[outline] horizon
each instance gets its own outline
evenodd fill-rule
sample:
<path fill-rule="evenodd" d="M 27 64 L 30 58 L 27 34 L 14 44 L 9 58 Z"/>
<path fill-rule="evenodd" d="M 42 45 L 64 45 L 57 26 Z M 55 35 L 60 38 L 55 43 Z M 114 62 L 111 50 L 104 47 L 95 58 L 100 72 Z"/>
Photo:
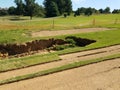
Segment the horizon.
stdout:
<path fill-rule="evenodd" d="M 77 10 L 77 8 L 84 7 L 90 7 L 98 9 L 102 9 L 100 8 L 105 9 L 106 7 L 110 7 L 111 11 L 115 9 L 120 9 L 119 2 L 120 4 L 120 0 L 113 0 L 115 1 L 107 0 L 98 1 L 88 0 L 71 0 L 72 2 L 73 10 Z M 16 6 L 14 2 L 14 0 L 3 0 L 1 1 L 0 2 L 0 7 L 3 8 L 8 8 L 12 6 Z M 36 1 L 39 5 L 43 5 L 43 1 L 45 0 L 36 0 Z"/>

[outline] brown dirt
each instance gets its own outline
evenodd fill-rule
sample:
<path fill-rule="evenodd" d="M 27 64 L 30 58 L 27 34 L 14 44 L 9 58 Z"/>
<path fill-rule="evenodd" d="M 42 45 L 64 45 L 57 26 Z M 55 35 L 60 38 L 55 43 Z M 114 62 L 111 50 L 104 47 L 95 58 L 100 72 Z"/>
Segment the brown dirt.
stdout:
<path fill-rule="evenodd" d="M 86 51 L 75 53 L 64 55 L 63 55 L 59 57 L 63 60 L 59 61 L 50 63 L 39 65 L 33 66 L 26 68 L 15 70 L 2 73 L 0 73 L 0 80 L 3 80 L 8 78 L 22 75 L 30 73 L 37 72 L 39 71 L 48 69 L 56 67 L 67 64 L 75 62 L 84 60 L 88 60 L 98 58 L 103 57 L 114 54 L 119 53 L 120 53 L 120 45 L 117 45 L 109 47 L 98 49 Z"/>
<path fill-rule="evenodd" d="M 80 67 L 78 68 L 65 71 L 53 74 L 41 77 L 39 77 L 32 79 L 18 82 L 9 84 L 7 85 L 0 86 L 0 90 L 120 90 L 120 59 L 117 59 L 113 60 L 102 62 L 95 64 L 88 65 L 83 67 Z"/>
<path fill-rule="evenodd" d="M 77 29 L 69 30 L 65 30 L 51 31 L 43 31 L 35 32 L 31 33 L 31 36 L 34 37 L 38 37 L 51 36 L 63 35 L 70 34 L 84 33 L 90 32 L 94 32 L 101 31 L 110 30 L 112 29 L 104 28 L 86 28 L 84 29 Z"/>

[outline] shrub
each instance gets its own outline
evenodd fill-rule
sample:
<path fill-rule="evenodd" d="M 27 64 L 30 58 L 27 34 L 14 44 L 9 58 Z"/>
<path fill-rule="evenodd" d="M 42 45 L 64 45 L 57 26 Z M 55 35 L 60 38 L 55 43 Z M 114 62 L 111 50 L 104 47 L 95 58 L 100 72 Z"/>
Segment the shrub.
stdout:
<path fill-rule="evenodd" d="M 66 42 L 73 45 L 76 45 L 76 43 L 73 39 L 69 38 L 65 40 L 67 41 Z"/>

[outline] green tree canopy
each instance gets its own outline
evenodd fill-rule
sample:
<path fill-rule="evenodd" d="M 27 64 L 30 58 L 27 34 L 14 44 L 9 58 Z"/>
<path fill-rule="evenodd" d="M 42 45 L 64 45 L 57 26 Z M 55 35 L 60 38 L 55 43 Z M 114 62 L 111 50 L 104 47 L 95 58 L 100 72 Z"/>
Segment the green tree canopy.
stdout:
<path fill-rule="evenodd" d="M 59 15 L 59 12 L 57 4 L 53 1 L 51 0 L 45 0 L 44 2 L 46 13 L 46 17 L 54 17 Z"/>
<path fill-rule="evenodd" d="M 67 13 L 69 16 L 72 11 L 72 4 L 71 0 L 44 0 L 44 4 L 46 12 L 46 17 L 53 17 L 57 15 L 58 17 L 58 15 L 62 15 L 63 13 Z M 53 9 L 53 7 L 54 7 L 54 8 Z M 52 14 L 51 15 L 51 13 L 52 13 Z M 56 13 L 56 14 L 55 15 L 55 13 Z"/>
<path fill-rule="evenodd" d="M 16 10 L 16 14 L 19 15 L 23 15 L 24 13 L 24 4 L 22 0 L 17 0 L 13 1 L 15 2 L 17 6 Z"/>

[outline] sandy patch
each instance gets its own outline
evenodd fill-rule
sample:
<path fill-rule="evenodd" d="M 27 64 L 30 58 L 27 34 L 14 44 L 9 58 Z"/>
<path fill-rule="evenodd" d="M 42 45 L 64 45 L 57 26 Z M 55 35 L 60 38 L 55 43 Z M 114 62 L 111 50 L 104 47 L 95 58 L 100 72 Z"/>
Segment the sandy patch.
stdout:
<path fill-rule="evenodd" d="M 34 37 L 39 37 L 52 36 L 62 35 L 71 34 L 84 33 L 92 32 L 101 31 L 110 30 L 112 29 L 104 28 L 87 28 L 83 29 L 78 29 L 68 30 L 64 30 L 50 31 L 43 31 L 35 32 L 31 33 L 31 36 Z"/>

